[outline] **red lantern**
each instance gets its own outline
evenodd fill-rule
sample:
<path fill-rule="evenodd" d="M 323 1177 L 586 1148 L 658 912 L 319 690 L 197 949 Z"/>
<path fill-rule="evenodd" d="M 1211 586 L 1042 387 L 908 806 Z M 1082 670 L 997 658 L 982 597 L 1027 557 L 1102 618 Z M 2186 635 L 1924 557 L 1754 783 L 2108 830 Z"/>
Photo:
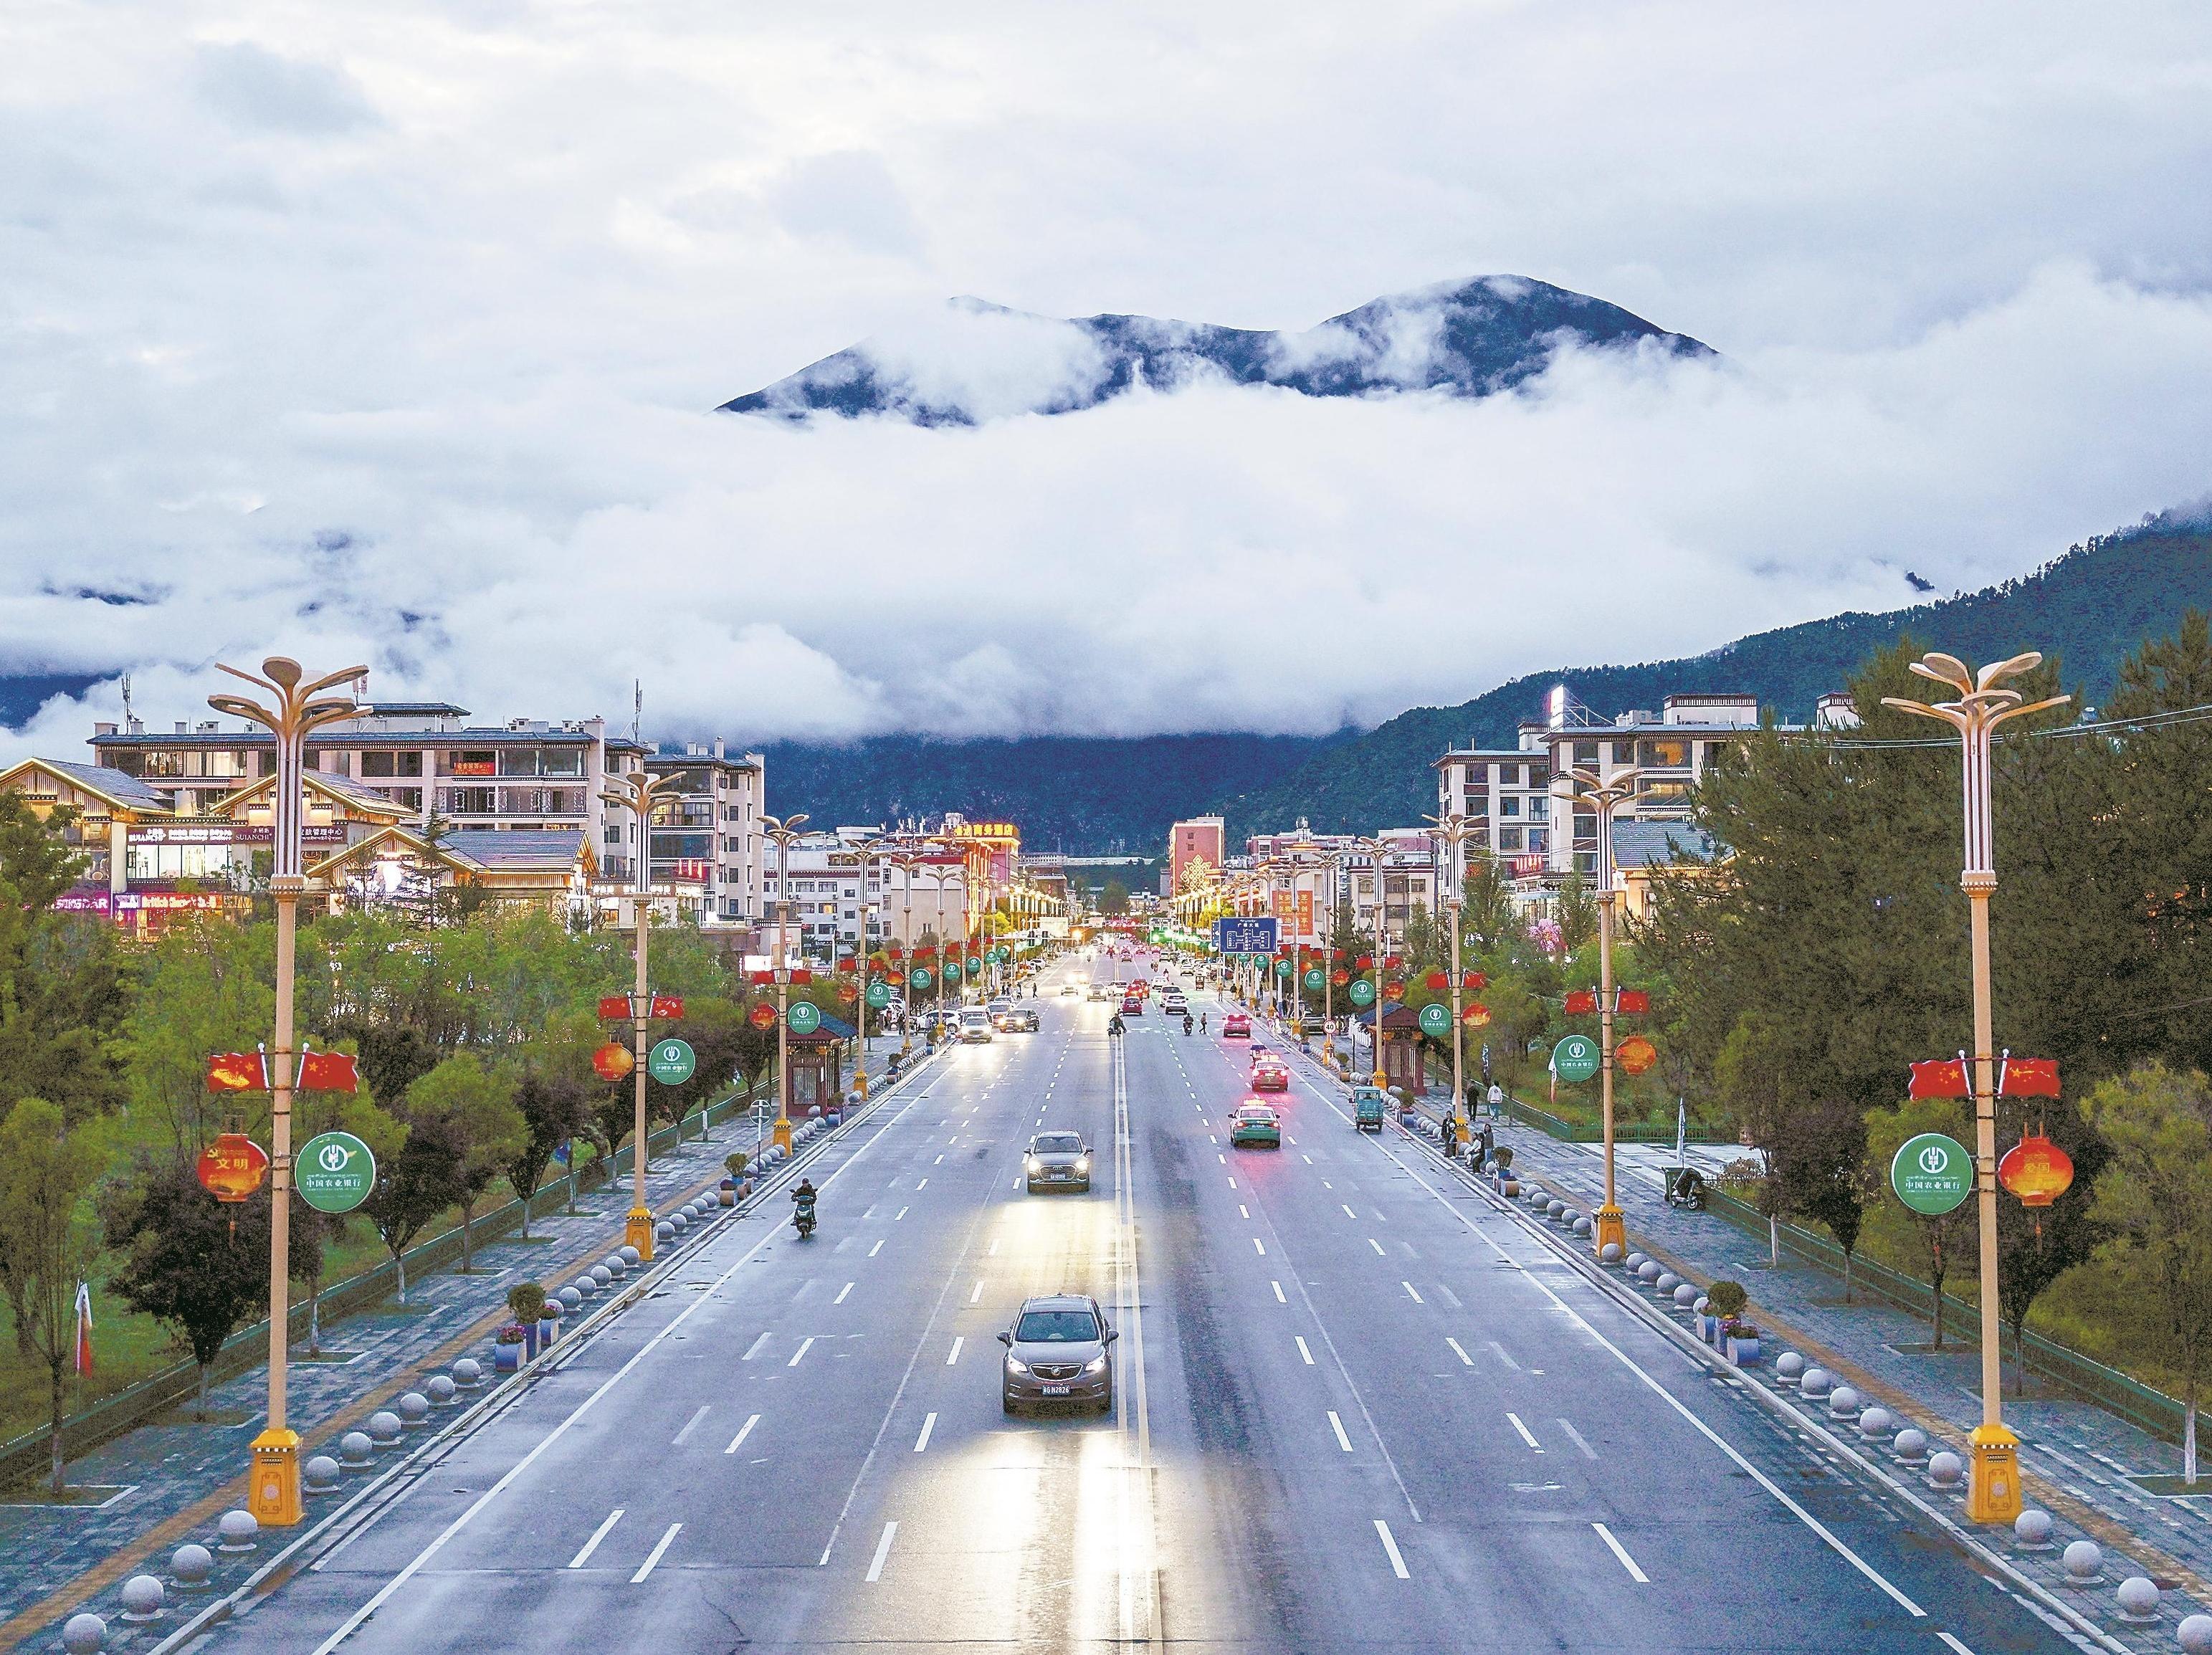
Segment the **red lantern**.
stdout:
<path fill-rule="evenodd" d="M 859 999 L 860 990 L 857 983 L 851 982 L 844 982 L 838 984 L 837 994 L 840 1001 L 848 1005 L 854 1003 Z"/>
<path fill-rule="evenodd" d="M 609 1081 L 618 1081 L 631 1073 L 636 1065 L 635 1056 L 629 1048 L 619 1044 L 609 1043 L 596 1050 L 592 1054 L 592 1062 L 595 1072 L 603 1079 Z"/>
<path fill-rule="evenodd" d="M 1424 980 L 1425 988 L 1432 992 L 1443 992 L 1449 988 L 1449 974 L 1442 970 L 1431 970 L 1426 974 Z"/>
<path fill-rule="evenodd" d="M 1657 1049 L 1652 1042 L 1642 1035 L 1634 1035 L 1621 1043 L 1616 1050 L 1616 1060 L 1622 1069 L 1630 1075 L 1641 1074 L 1653 1067 L 1658 1057 Z"/>
<path fill-rule="evenodd" d="M 199 1156 L 196 1170 L 198 1181 L 221 1202 L 228 1204 L 245 1202 L 259 1188 L 270 1164 L 269 1156 L 258 1145 L 241 1133 L 225 1132 Z"/>
<path fill-rule="evenodd" d="M 887 969 L 883 974 L 885 980 L 894 985 L 903 985 L 905 979 L 905 971 L 901 968 L 895 965 Z"/>
<path fill-rule="evenodd" d="M 1470 1028 L 1479 1028 L 1486 1025 L 1491 1021 L 1492 1014 L 1486 1007 L 1478 1003 L 1466 1007 L 1462 1014 L 1462 1025 Z"/>
<path fill-rule="evenodd" d="M 1339 987 L 1347 984 L 1352 977 L 1348 970 L 1339 968 L 1330 973 L 1332 983 Z"/>
<path fill-rule="evenodd" d="M 2075 1166 L 2064 1151 L 2040 1133 L 2027 1135 L 1998 1160 L 1997 1172 L 2000 1183 L 2028 1208 L 2049 1208 L 2073 1183 Z"/>
<path fill-rule="evenodd" d="M 763 1001 L 754 1005 L 747 1013 L 749 1022 L 757 1029 L 766 1030 L 775 1026 L 777 1020 L 777 1014 L 774 1007 Z"/>
<path fill-rule="evenodd" d="M 1406 995 L 1406 986 L 1402 981 L 1392 980 L 1386 982 L 1383 991 L 1385 999 L 1394 1003 L 1402 1001 Z"/>

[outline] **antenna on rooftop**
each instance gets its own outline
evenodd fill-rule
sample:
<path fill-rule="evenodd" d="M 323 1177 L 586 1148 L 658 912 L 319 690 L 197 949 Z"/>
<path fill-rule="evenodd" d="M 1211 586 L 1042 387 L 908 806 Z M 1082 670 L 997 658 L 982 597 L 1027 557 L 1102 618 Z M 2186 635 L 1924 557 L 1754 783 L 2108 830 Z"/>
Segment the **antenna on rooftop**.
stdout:
<path fill-rule="evenodd" d="M 641 680 L 634 680 L 634 703 L 633 740 L 641 745 L 642 695 Z"/>
<path fill-rule="evenodd" d="M 122 676 L 120 683 L 123 716 L 126 731 L 131 730 L 136 722 L 132 697 L 132 683 L 131 675 L 126 673 Z"/>

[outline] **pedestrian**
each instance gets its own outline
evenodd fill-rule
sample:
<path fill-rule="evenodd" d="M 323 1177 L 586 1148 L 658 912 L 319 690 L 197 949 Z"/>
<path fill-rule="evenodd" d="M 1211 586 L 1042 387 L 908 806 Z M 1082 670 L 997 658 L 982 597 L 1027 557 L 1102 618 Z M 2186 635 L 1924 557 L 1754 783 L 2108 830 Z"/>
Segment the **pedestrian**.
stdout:
<path fill-rule="evenodd" d="M 1490 1122 L 1485 1121 L 1473 1147 L 1475 1171 L 1479 1173 L 1486 1169 L 1494 1151 L 1495 1146 L 1493 1126 Z"/>

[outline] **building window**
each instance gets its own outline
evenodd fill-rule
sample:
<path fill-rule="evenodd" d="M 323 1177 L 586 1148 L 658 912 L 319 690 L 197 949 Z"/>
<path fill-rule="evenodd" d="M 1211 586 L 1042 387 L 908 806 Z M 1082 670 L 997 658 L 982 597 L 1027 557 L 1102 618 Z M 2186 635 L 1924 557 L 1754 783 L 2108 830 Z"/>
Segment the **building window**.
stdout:
<path fill-rule="evenodd" d="M 1534 788 L 1548 788 L 1552 780 L 1552 775 L 1548 766 L 1531 764 L 1528 773 L 1528 785 Z"/>
<path fill-rule="evenodd" d="M 1521 814 L 1522 800 L 1518 796 L 1508 795 L 1499 799 L 1499 813 L 1501 817 L 1510 818 L 1517 817 Z"/>
<path fill-rule="evenodd" d="M 539 774 L 546 777 L 561 778 L 581 778 L 586 773 L 586 757 L 581 748 L 559 748 L 542 751 L 539 755 Z"/>
<path fill-rule="evenodd" d="M 385 796 L 394 805 L 409 811 L 421 811 L 422 800 L 422 789 L 419 788 L 384 788 Z"/>
<path fill-rule="evenodd" d="M 1498 831 L 1498 846 L 1501 851 L 1517 852 L 1522 849 L 1523 838 L 1523 830 L 1518 826 L 1501 827 Z"/>
<path fill-rule="evenodd" d="M 445 813 L 452 815 L 491 815 L 496 812 L 495 789 L 487 787 L 467 787 L 441 789 L 441 808 Z"/>
<path fill-rule="evenodd" d="M 143 776 L 149 777 L 178 777 L 185 775 L 184 755 L 178 751 L 156 749 L 146 751 L 143 756 Z"/>
<path fill-rule="evenodd" d="M 252 758 L 248 751 L 213 751 L 206 754 L 205 774 L 209 776 L 238 778 L 247 776 L 252 773 Z M 342 767 L 343 755 L 337 755 L 341 763 L 336 766 L 327 766 L 340 774 L 344 773 Z"/>
<path fill-rule="evenodd" d="M 507 749 L 499 752 L 499 774 L 503 776 L 518 776 L 534 777 L 540 774 L 538 752 L 533 749 Z"/>
<path fill-rule="evenodd" d="M 1547 819 L 1548 816 L 1548 796 L 1537 794 L 1528 800 L 1527 815 L 1533 819 Z"/>
<path fill-rule="evenodd" d="M 384 750 L 373 750 L 362 752 L 361 775 L 365 779 L 407 777 L 414 779 L 423 775 L 422 753 L 419 751 L 398 751 Z"/>
<path fill-rule="evenodd" d="M 1548 830 L 1541 828 L 1532 827 L 1528 830 L 1526 848 L 1531 852 L 1539 853 L 1546 852 L 1548 848 Z"/>
<path fill-rule="evenodd" d="M 492 776 L 497 774 L 497 752 L 494 750 L 453 751 L 448 755 L 447 774 L 456 776 Z"/>
<path fill-rule="evenodd" d="M 1593 740 L 1577 740 L 1572 744 L 1573 750 L 1572 763 L 1577 766 L 1595 765 L 1600 762 L 1600 744 Z"/>
<path fill-rule="evenodd" d="M 1689 763 L 1686 742 L 1679 739 L 1645 739 L 1638 744 L 1638 763 L 1640 768 L 1650 769 L 1658 768 L 1671 769 L 1686 768 Z"/>

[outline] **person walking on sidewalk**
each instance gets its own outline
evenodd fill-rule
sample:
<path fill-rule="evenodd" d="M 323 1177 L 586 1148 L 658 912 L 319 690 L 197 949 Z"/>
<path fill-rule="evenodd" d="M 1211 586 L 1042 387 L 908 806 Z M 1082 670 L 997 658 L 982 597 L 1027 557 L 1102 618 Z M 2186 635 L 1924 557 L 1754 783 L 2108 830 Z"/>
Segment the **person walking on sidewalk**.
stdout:
<path fill-rule="evenodd" d="M 1479 1174 L 1486 1170 L 1495 1147 L 1493 1126 L 1486 1120 L 1482 1124 L 1478 1136 L 1474 1139 L 1470 1152 L 1474 1171 Z"/>

